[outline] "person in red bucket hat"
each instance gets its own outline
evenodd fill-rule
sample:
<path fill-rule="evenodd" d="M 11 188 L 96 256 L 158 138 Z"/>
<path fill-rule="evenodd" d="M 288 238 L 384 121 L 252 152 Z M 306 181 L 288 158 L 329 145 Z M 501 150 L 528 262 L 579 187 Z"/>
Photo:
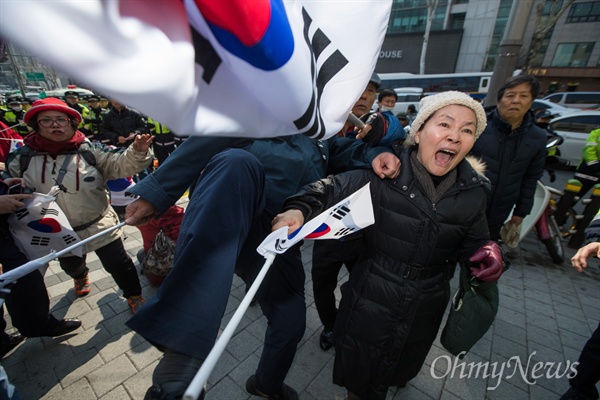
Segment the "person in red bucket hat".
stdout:
<path fill-rule="evenodd" d="M 24 146 L 9 155 L 6 162 L 6 168 L 11 177 L 23 177 L 27 186 L 36 188 L 36 192 L 47 193 L 59 187 L 55 200 L 65 214 L 75 232 L 82 240 L 118 224 L 117 214 L 110 205 L 110 198 L 105 181 L 130 176 L 143 170 L 152 162 L 152 154 L 149 149 L 152 139 L 151 135 L 138 135 L 129 147 L 117 150 L 98 143 L 92 144 L 78 128 L 82 120 L 81 114 L 59 99 L 47 98 L 35 101 L 23 119 L 34 131 L 24 139 Z M 127 299 L 134 314 L 144 303 L 137 271 L 133 262 L 126 252 L 121 238 L 122 230 L 116 230 L 84 245 L 82 257 L 72 255 L 58 258 L 61 268 L 74 279 L 74 290 L 77 297 L 86 296 L 91 290 L 88 269 L 86 262 L 86 252 L 95 251 L 102 264 L 111 275 Z"/>
<path fill-rule="evenodd" d="M 30 109 L 25 113 L 24 117 L 24 121 L 27 125 L 31 126 L 31 122 L 34 117 L 40 112 L 45 111 L 57 111 L 62 112 L 66 114 L 76 120 L 78 124 L 82 121 L 82 117 L 80 113 L 75 110 L 59 99 L 50 97 L 51 98 L 40 99 L 35 101 Z"/>

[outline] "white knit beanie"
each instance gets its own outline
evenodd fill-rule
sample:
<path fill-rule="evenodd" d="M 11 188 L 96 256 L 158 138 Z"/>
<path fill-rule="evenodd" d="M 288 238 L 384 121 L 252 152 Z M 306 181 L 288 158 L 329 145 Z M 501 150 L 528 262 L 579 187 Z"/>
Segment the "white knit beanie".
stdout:
<path fill-rule="evenodd" d="M 410 133 L 412 137 L 421 127 L 426 120 L 438 110 L 449 105 L 463 105 L 473 110 L 477 119 L 475 138 L 479 137 L 485 128 L 487 121 L 486 115 L 482 105 L 465 93 L 456 91 L 448 91 L 425 97 L 420 101 L 418 114 L 410 127 Z"/>

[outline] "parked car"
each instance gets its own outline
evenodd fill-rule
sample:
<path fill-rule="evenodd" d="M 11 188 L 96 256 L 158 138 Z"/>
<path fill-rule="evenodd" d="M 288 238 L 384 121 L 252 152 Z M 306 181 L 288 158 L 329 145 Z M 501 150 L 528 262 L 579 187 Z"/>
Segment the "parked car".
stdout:
<path fill-rule="evenodd" d="M 538 111 L 547 110 L 554 116 L 554 118 L 570 113 L 577 111 L 577 110 L 570 108 L 564 107 L 546 100 L 536 99 L 531 106 L 531 110 L 536 114 Z"/>
<path fill-rule="evenodd" d="M 78 93 L 80 98 L 86 98 L 86 97 L 94 94 L 93 92 L 87 89 L 82 88 L 78 87 L 66 87 L 68 88 L 63 88 L 52 90 L 47 90 L 44 92 L 46 97 L 54 97 L 62 99 L 64 98 L 64 93 L 67 91 L 74 91 Z"/>
<path fill-rule="evenodd" d="M 564 142 L 559 147 L 562 158 L 571 161 L 572 165 L 577 165 L 580 161 L 582 157 L 582 151 L 586 140 L 590 132 L 595 129 L 600 127 L 600 111 L 575 111 L 552 120 L 549 127 L 564 138 Z"/>
<path fill-rule="evenodd" d="M 583 109 L 594 105 L 600 103 L 600 92 L 558 92 L 549 95 L 543 98 L 543 99 L 562 106 L 570 108 Z"/>

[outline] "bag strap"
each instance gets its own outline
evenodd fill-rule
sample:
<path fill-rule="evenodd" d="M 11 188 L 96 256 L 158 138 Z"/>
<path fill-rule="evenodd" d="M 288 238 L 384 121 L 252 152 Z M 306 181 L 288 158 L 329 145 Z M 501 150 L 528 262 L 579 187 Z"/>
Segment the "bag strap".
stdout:
<path fill-rule="evenodd" d="M 56 185 L 62 190 L 65 192 L 67 191 L 62 184 L 62 182 L 67 171 L 69 162 L 70 162 L 73 156 L 73 154 L 66 154 L 63 162 L 61 167 L 60 167 L 58 175 L 56 179 L 55 180 Z"/>
<path fill-rule="evenodd" d="M 36 152 L 28 146 L 23 146 L 20 151 L 20 157 L 19 161 L 20 171 L 20 176 L 22 177 L 29 166 L 31 160 L 34 155 L 41 154 Z M 85 161 L 91 166 L 96 166 L 96 159 L 94 155 L 90 149 L 91 145 L 87 142 L 83 142 L 79 148 L 75 151 L 67 154 L 81 154 Z"/>

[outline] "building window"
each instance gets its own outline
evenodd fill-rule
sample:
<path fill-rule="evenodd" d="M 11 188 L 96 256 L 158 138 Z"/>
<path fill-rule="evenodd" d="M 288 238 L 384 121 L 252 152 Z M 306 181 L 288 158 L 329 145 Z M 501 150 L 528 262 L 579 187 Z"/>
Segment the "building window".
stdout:
<path fill-rule="evenodd" d="M 570 23 L 591 22 L 600 21 L 600 1 L 593 2 L 586 2 L 573 4 L 570 8 L 568 13 L 566 22 Z"/>
<path fill-rule="evenodd" d="M 556 1 L 554 0 L 545 0 L 544 6 L 542 12 L 542 16 L 556 15 L 557 12 L 562 9 L 563 4 L 563 0 Z"/>
<path fill-rule="evenodd" d="M 427 22 L 427 0 L 393 0 L 387 34 L 413 32 L 424 32 Z M 448 0 L 439 0 L 433 17 L 431 31 L 443 30 L 443 25 L 448 4 Z"/>
<path fill-rule="evenodd" d="M 498 48 L 505 31 L 513 2 L 512 0 L 501 0 L 500 3 L 492 36 L 488 53 L 484 67 L 484 71 L 493 71 L 498 54 Z"/>
<path fill-rule="evenodd" d="M 452 30 L 459 29 L 463 29 L 466 16 L 466 13 L 457 13 L 451 15 L 450 20 L 449 28 Z"/>
<path fill-rule="evenodd" d="M 554 67 L 585 67 L 587 64 L 594 45 L 593 41 L 588 43 L 563 43 L 558 45 L 551 66 Z"/>

